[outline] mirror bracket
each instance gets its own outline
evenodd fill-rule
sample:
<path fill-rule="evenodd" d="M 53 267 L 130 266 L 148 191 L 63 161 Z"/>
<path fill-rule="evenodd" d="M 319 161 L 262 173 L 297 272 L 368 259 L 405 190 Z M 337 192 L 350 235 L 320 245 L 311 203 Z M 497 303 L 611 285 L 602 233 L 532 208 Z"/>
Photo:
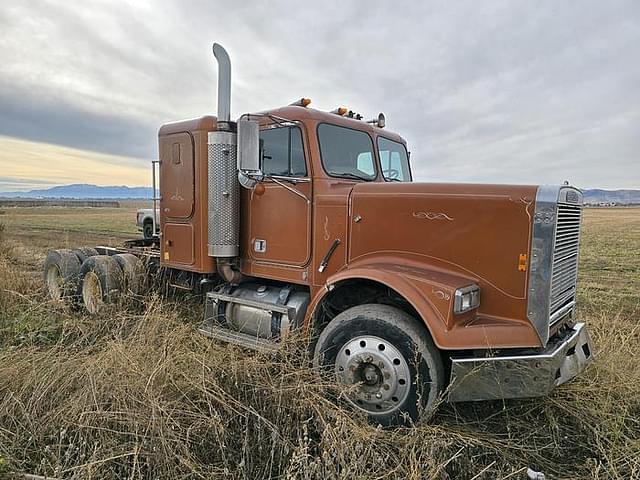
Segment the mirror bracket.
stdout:
<path fill-rule="evenodd" d="M 238 179 L 241 186 L 247 189 L 253 189 L 256 185 L 262 181 L 264 177 L 261 172 L 248 172 L 240 170 L 238 172 Z"/>

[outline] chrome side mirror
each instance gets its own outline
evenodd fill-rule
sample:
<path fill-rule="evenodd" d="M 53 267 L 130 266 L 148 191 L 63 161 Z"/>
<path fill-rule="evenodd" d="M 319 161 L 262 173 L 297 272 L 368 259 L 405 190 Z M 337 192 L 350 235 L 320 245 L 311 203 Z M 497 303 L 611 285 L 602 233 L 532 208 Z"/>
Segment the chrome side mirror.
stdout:
<path fill-rule="evenodd" d="M 247 120 L 239 120 L 237 124 L 238 139 L 237 144 L 237 154 L 238 170 L 250 174 L 260 171 L 259 130 L 259 126 L 258 122 Z"/>
<path fill-rule="evenodd" d="M 260 169 L 260 155 L 259 132 L 259 126 L 258 122 L 240 119 L 237 124 L 237 158 L 238 178 L 241 185 L 246 188 L 252 189 L 262 177 L 262 173 Z"/>

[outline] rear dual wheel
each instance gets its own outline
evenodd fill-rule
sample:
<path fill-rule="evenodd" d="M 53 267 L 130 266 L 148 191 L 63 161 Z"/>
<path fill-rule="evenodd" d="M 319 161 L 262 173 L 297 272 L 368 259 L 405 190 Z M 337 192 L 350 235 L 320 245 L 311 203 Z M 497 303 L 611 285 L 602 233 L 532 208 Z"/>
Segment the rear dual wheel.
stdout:
<path fill-rule="evenodd" d="M 124 291 L 129 295 L 137 296 L 142 294 L 146 288 L 147 280 L 145 267 L 140 259 L 132 254 L 124 253 L 122 254 L 117 254 L 112 256 L 117 262 L 123 272 L 124 280 Z"/>
<path fill-rule="evenodd" d="M 143 292 L 145 276 L 144 266 L 138 257 L 130 254 L 117 254 L 112 256 L 100 255 L 88 258 L 82 265 L 80 272 L 81 281 L 79 287 L 79 294 L 88 312 L 94 314 L 98 312 L 107 304 L 114 304 L 126 294 L 139 295 Z"/>
<path fill-rule="evenodd" d="M 440 354 L 426 329 L 407 313 L 389 305 L 369 304 L 351 308 L 337 315 L 322 332 L 317 342 L 314 357 L 315 366 L 322 368 L 340 384 L 345 387 L 343 396 L 349 404 L 368 415 L 373 422 L 388 426 L 402 425 L 416 420 L 421 416 L 427 418 L 433 414 L 444 386 L 444 370 Z"/>
<path fill-rule="evenodd" d="M 89 247 L 83 247 L 74 250 L 66 249 L 53 250 L 48 253 L 44 266 L 44 280 L 46 291 L 51 298 L 57 301 L 71 300 L 74 304 L 83 303 L 90 313 L 96 313 L 106 304 L 114 303 L 125 294 L 137 296 L 143 293 L 146 283 L 146 276 L 144 266 L 139 258 L 130 254 L 119 254 L 111 256 L 98 254 L 97 250 Z"/>
<path fill-rule="evenodd" d="M 82 265 L 80 273 L 81 281 L 79 288 L 79 296 L 81 297 L 86 309 L 93 314 L 101 310 L 105 304 L 114 303 L 119 297 L 124 284 L 123 273 L 117 261 L 110 256 L 104 255 L 99 255 L 88 258 Z"/>
<path fill-rule="evenodd" d="M 78 300 L 78 288 L 81 278 L 80 272 L 81 266 L 89 257 L 99 255 L 96 249 L 88 247 L 82 247 L 74 249 L 61 249 L 48 251 L 44 266 L 44 281 L 46 290 L 48 294 L 55 301 L 70 300 L 74 301 Z"/>
<path fill-rule="evenodd" d="M 80 247 L 72 250 L 79 260 L 81 265 L 86 259 L 90 257 L 99 255 L 99 252 L 95 248 L 89 247 Z"/>
<path fill-rule="evenodd" d="M 50 297 L 56 301 L 60 301 L 74 298 L 76 294 L 79 279 L 81 262 L 77 256 L 72 250 L 66 249 L 48 251 L 44 266 L 44 279 L 45 287 Z"/>

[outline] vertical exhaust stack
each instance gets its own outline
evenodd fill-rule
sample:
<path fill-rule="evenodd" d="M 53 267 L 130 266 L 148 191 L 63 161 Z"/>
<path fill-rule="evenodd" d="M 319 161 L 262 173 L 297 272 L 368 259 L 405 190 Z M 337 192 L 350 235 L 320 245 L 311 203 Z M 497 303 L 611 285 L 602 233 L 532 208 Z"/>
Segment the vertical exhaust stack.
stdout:
<path fill-rule="evenodd" d="M 230 119 L 231 89 L 231 68 L 230 59 L 227 52 L 221 45 L 214 43 L 213 46 L 213 53 L 218 63 L 218 90 L 217 94 L 218 110 L 218 122 L 229 123 Z"/>
<path fill-rule="evenodd" d="M 214 43 L 213 52 L 218 64 L 218 126 L 219 130 L 208 134 L 208 255 L 216 258 L 217 270 L 221 277 L 228 282 L 236 284 L 240 282 L 241 275 L 237 268 L 239 251 L 240 209 L 240 193 L 237 169 L 237 134 L 233 132 L 230 120 L 231 88 L 231 68 L 229 56 L 221 45 Z"/>

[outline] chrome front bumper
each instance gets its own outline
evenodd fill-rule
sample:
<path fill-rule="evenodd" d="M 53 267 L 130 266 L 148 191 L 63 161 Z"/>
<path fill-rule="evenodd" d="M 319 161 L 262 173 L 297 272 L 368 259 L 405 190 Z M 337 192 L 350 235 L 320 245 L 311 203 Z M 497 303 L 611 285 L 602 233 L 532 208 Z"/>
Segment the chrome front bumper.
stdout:
<path fill-rule="evenodd" d="M 584 323 L 577 323 L 567 336 L 551 344 L 543 351 L 533 354 L 476 358 L 453 358 L 452 363 L 448 401 L 453 402 L 516 398 L 537 397 L 547 395 L 554 388 L 576 377 L 593 360 L 593 350 L 588 332 Z"/>

